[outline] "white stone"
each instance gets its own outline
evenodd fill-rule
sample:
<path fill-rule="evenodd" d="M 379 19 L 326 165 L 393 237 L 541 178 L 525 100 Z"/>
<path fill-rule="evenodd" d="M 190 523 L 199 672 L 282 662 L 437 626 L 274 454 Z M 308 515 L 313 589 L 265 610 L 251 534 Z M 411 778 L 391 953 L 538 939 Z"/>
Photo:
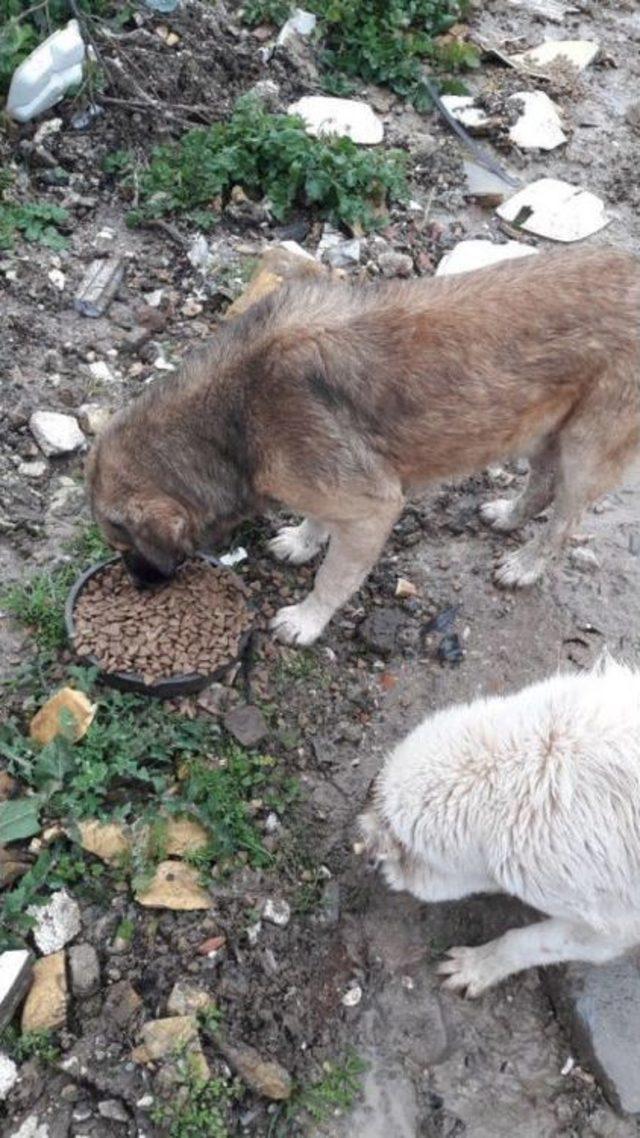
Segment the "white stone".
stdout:
<path fill-rule="evenodd" d="M 81 405 L 78 410 L 78 420 L 83 430 L 90 435 L 96 435 L 104 429 L 110 420 L 112 413 L 108 408 L 96 403 L 87 403 Z"/>
<path fill-rule="evenodd" d="M 97 360 L 89 364 L 89 370 L 92 377 L 96 382 L 111 384 L 115 383 L 115 377 L 112 370 L 104 360 Z"/>
<path fill-rule="evenodd" d="M 34 1114 L 25 1119 L 19 1128 L 11 1133 L 10 1138 L 50 1138 L 49 1129 L 45 1122 L 40 1122 L 39 1118 Z"/>
<path fill-rule="evenodd" d="M 509 134 L 510 140 L 523 149 L 552 150 L 566 142 L 567 138 L 562 128 L 558 109 L 546 93 L 539 91 L 517 92 L 510 96 L 510 101 L 518 101 L 524 105 L 524 110 L 516 122 L 510 127 Z"/>
<path fill-rule="evenodd" d="M 301 36 L 305 37 L 311 34 L 315 28 L 316 24 L 316 15 L 301 8 L 296 8 L 281 29 L 276 41 L 277 46 L 284 46 L 296 36 Z"/>
<path fill-rule="evenodd" d="M 287 926 L 291 917 L 291 910 L 289 905 L 285 900 L 268 898 L 264 903 L 262 911 L 262 915 L 265 920 L 278 927 L 283 928 Z"/>
<path fill-rule="evenodd" d="M 545 19 L 560 23 L 564 21 L 567 15 L 574 14 L 580 10 L 572 5 L 563 3 L 559 0 L 508 0 L 508 3 L 513 7 L 521 9 L 533 14 L 538 15 Z"/>
<path fill-rule="evenodd" d="M 5 950 L 0 956 L 0 1030 L 4 1029 L 11 1020 L 18 1005 L 26 993 L 30 983 L 32 968 L 32 958 L 28 950 Z"/>
<path fill-rule="evenodd" d="M 379 144 L 383 139 L 384 131 L 383 124 L 369 105 L 361 101 L 336 98 L 324 96 L 306 96 L 289 106 L 287 114 L 300 116 L 306 123 L 307 133 L 313 136 L 337 135 L 351 138 L 354 142 L 365 145 Z"/>
<path fill-rule="evenodd" d="M 474 97 L 470 96 L 442 95 L 441 100 L 446 109 L 452 114 L 454 118 L 470 131 L 486 129 L 489 124 L 490 120 L 485 111 L 475 105 Z"/>
<path fill-rule="evenodd" d="M 311 254 L 296 242 L 292 240 L 285 240 L 277 244 L 279 245 L 277 246 L 284 249 L 291 254 L 297 255 L 309 260 L 315 260 L 312 254 Z"/>
<path fill-rule="evenodd" d="M 31 905 L 27 911 L 35 920 L 33 934 L 36 945 L 42 954 L 46 956 L 59 951 L 78 935 L 81 927 L 80 910 L 76 902 L 64 889 L 52 894 L 48 902 L 44 906 Z"/>
<path fill-rule="evenodd" d="M 569 63 L 580 71 L 586 68 L 597 56 L 599 49 L 599 45 L 596 41 L 580 40 L 546 40 L 541 44 L 524 52 L 509 56 L 510 62 L 516 66 L 535 69 L 544 69 L 555 64 Z"/>
<path fill-rule="evenodd" d="M 348 268 L 356 266 L 360 262 L 361 248 L 361 243 L 359 239 L 354 238 L 347 241 L 343 241 L 336 245 L 329 248 L 324 255 L 324 260 L 333 268 Z"/>
<path fill-rule="evenodd" d="M 213 264 L 215 259 L 212 254 L 207 241 L 203 234 L 197 234 L 194 238 L 187 252 L 187 258 L 194 269 L 207 273 Z M 151 299 L 153 295 L 155 301 L 155 294 L 149 294 L 146 298 L 148 304 L 152 307 L 158 307 L 162 297 L 161 289 L 156 291 L 160 294 L 154 304 Z"/>
<path fill-rule="evenodd" d="M 18 1069 L 14 1061 L 4 1053 L 0 1052 L 0 1100 L 4 1100 L 18 1080 Z"/>
<path fill-rule="evenodd" d="M 499 262 L 536 254 L 539 250 L 512 240 L 502 244 L 496 244 L 491 241 L 482 239 L 470 239 L 459 243 L 451 250 L 443 256 L 436 270 L 436 276 L 451 275 L 463 272 L 472 271 Z"/>
<path fill-rule="evenodd" d="M 66 282 L 66 276 L 59 268 L 53 268 L 48 273 L 48 279 L 53 286 L 60 291 L 64 290 Z"/>
<path fill-rule="evenodd" d="M 72 453 L 84 445 L 85 438 L 74 417 L 57 412 L 37 411 L 32 414 L 29 423 L 30 429 L 37 443 L 46 456 L 52 456 Z"/>
<path fill-rule="evenodd" d="M 520 226 L 527 231 L 555 241 L 570 242 L 581 240 L 604 228 L 611 220 L 606 211 L 604 202 L 591 192 L 554 178 L 543 178 L 522 189 L 498 207 L 497 214 L 505 220 L 514 223 L 521 217 Z"/>
<path fill-rule="evenodd" d="M 242 562 L 247 559 L 248 555 L 247 551 L 244 547 L 239 546 L 220 557 L 220 563 L 227 567 L 231 567 Z"/>
<path fill-rule="evenodd" d="M 21 462 L 18 467 L 18 473 L 23 476 L 37 481 L 46 475 L 48 468 L 47 463 L 43 460 L 35 460 L 28 462 Z"/>
<path fill-rule="evenodd" d="M 362 998 L 362 990 L 359 984 L 353 984 L 347 989 L 342 998 L 342 1004 L 346 1007 L 356 1007 L 360 1002 Z"/>

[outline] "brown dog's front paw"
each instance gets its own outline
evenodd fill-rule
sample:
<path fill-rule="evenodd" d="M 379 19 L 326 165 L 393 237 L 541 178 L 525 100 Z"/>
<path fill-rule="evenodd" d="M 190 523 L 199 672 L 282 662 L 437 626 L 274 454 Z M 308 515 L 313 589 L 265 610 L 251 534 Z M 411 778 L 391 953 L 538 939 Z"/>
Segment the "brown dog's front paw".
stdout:
<path fill-rule="evenodd" d="M 307 646 L 312 644 L 322 632 L 327 622 L 327 618 L 309 599 L 297 605 L 283 607 L 277 612 L 270 625 L 276 636 L 283 643 L 300 646 Z"/>

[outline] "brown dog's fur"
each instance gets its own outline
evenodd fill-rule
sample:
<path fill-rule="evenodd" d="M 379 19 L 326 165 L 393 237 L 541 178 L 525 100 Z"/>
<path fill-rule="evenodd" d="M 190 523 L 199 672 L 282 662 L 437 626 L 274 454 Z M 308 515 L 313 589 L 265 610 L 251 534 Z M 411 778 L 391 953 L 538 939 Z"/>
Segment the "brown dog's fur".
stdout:
<path fill-rule="evenodd" d="M 485 520 L 504 531 L 516 528 L 554 502 L 555 509 L 547 529 L 503 561 L 497 577 L 505 585 L 529 584 L 541 575 L 545 562 L 558 553 L 585 506 L 618 482 L 640 444 L 640 263 L 632 256 L 607 248 L 546 254 L 451 277 L 354 287 L 319 281 L 291 282 L 218 331 L 212 345 L 186 363 L 179 375 L 157 382 L 111 421 L 89 460 L 89 483 L 94 515 L 115 547 L 131 549 L 168 574 L 204 537 L 277 503 L 308 518 L 301 526 L 286 530 L 271 544 L 276 555 L 301 563 L 330 539 L 329 551 L 308 599 L 276 616 L 275 629 L 283 639 L 309 644 L 357 588 L 377 558 L 408 494 L 437 480 L 479 470 L 491 462 L 514 454 L 530 456 L 531 471 L 527 487 L 515 500 L 484 506 Z"/>

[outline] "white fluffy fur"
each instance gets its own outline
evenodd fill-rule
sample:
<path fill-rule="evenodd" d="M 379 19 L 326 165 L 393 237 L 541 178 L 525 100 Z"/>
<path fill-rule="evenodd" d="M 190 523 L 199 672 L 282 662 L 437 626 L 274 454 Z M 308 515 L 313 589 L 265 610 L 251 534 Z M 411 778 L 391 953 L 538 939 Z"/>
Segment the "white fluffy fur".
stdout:
<path fill-rule="evenodd" d="M 372 789 L 372 805 L 360 819 L 365 843 L 392 889 L 405 889 L 427 901 L 454 899 L 485 891 L 506 892 L 549 915 L 550 919 L 511 932 L 479 948 L 453 948 L 439 970 L 447 976 L 446 985 L 474 996 L 510 974 L 532 966 L 570 960 L 604 962 L 640 942 L 640 674 L 607 659 L 593 673 L 574 676 L 559 675 L 514 694 L 451 707 L 422 722 L 389 756 Z"/>

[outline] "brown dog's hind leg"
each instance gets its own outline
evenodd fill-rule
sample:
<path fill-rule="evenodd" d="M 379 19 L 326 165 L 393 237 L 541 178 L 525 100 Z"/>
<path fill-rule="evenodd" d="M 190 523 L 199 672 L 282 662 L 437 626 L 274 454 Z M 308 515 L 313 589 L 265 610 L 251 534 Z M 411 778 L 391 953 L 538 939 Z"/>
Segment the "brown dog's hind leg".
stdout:
<path fill-rule="evenodd" d="M 520 494 L 511 499 L 501 499 L 486 503 L 480 507 L 480 514 L 483 521 L 499 532 L 511 532 L 519 528 L 537 516 L 548 507 L 553 499 L 558 465 L 558 438 L 554 435 L 544 439 L 530 457 L 530 468 L 526 485 Z"/>
<path fill-rule="evenodd" d="M 619 376 L 601 382 L 575 411 L 558 435 L 559 457 L 555 488 L 554 507 L 549 523 L 535 538 L 520 549 L 504 558 L 496 570 L 496 583 L 506 587 L 521 587 L 533 584 L 542 576 L 547 565 L 559 555 L 587 506 L 620 482 L 640 446 L 640 418 L 637 386 L 630 376 L 627 385 L 621 385 Z"/>
<path fill-rule="evenodd" d="M 376 561 L 395 522 L 401 511 L 404 500 L 399 490 L 393 496 L 382 499 L 364 498 L 349 504 L 351 515 L 359 508 L 358 515 L 329 523 L 330 540 L 327 554 L 317 573 L 313 590 L 301 603 L 280 609 L 270 624 L 278 638 L 286 643 L 308 645 L 316 640 L 334 614 L 356 591 Z"/>

